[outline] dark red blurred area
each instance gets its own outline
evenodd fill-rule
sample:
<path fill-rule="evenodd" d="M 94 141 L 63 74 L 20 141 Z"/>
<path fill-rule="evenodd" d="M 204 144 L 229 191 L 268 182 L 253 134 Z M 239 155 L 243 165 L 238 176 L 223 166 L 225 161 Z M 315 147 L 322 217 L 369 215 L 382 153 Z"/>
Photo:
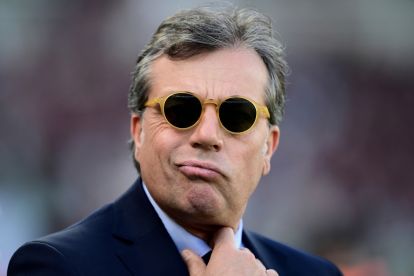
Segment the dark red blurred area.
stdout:
<path fill-rule="evenodd" d="M 272 161 L 272 173 L 265 177 L 254 195 L 244 218 L 246 226 L 281 241 L 322 255 L 338 263 L 348 275 L 414 275 L 414 268 L 411 259 L 414 254 L 413 218 L 414 202 L 414 95 L 414 38 L 411 33 L 414 6 L 413 2 L 400 0 L 390 3 L 370 1 L 315 1 L 236 2 L 241 6 L 254 6 L 274 19 L 274 25 L 287 50 L 287 59 L 291 69 L 287 88 L 288 98 L 285 118 L 281 125 L 281 144 Z M 0 274 L 3 275 L 12 252 L 23 242 L 65 227 L 121 194 L 137 176 L 132 163 L 127 143 L 129 136 L 129 113 L 126 100 L 135 60 L 161 20 L 179 10 L 204 3 L 200 1 L 163 2 L 159 1 L 43 1 L 35 3 L 24 1 L 5 1 L 0 4 L 0 144 Z"/>

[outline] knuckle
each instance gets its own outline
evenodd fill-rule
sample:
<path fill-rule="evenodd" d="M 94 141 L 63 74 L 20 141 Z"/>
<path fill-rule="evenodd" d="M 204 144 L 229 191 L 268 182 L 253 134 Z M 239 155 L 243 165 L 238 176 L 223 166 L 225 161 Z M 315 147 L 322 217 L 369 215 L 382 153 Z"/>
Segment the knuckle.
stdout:
<path fill-rule="evenodd" d="M 256 259 L 257 265 L 262 268 L 265 269 L 265 267 L 262 262 L 258 259 Z"/>
<path fill-rule="evenodd" d="M 256 260 L 256 258 L 252 252 L 248 249 L 246 248 L 242 248 L 244 249 L 241 249 L 242 254 L 246 257 L 250 259 Z"/>
<path fill-rule="evenodd" d="M 276 276 L 278 276 L 278 273 L 273 269 L 267 269 L 266 272 L 267 275 Z"/>

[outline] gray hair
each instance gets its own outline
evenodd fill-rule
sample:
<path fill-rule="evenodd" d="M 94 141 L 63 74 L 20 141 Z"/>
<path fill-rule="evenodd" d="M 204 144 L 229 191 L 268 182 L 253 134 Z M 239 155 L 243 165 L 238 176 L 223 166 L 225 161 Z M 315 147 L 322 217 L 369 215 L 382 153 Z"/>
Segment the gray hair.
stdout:
<path fill-rule="evenodd" d="M 224 48 L 241 47 L 254 49 L 262 59 L 268 71 L 268 82 L 265 92 L 265 101 L 270 113 L 269 124 L 278 125 L 282 118 L 284 112 L 285 96 L 285 78 L 288 68 L 284 58 L 283 48 L 281 44 L 273 35 L 271 22 L 270 18 L 256 11 L 249 9 L 240 9 L 234 8 L 217 10 L 210 8 L 198 8 L 183 11 L 163 21 L 156 31 L 151 40 L 146 46 L 137 60 L 128 97 L 128 106 L 130 111 L 139 115 L 144 111 L 150 84 L 150 66 L 157 58 L 164 54 L 173 59 L 183 60 L 202 53 Z M 139 165 L 134 158 L 135 164 L 139 172 Z M 133 140 L 130 147 L 134 149 Z"/>

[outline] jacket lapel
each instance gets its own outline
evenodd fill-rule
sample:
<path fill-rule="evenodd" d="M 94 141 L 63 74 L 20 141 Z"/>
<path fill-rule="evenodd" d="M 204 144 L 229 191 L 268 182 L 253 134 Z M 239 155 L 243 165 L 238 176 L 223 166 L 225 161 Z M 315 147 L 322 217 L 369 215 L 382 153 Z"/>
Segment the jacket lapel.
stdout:
<path fill-rule="evenodd" d="M 115 250 L 118 257 L 128 270 L 134 275 L 188 275 L 187 268 L 178 251 L 175 245 L 148 199 L 143 189 L 141 180 L 138 180 L 121 198 L 114 203 L 115 212 L 114 213 L 114 224 L 113 235 L 115 239 Z"/>
<path fill-rule="evenodd" d="M 243 244 L 263 263 L 266 268 L 271 268 L 276 270 L 280 275 L 284 275 L 284 266 L 283 264 L 287 262 L 287 257 L 281 252 L 275 252 L 274 250 L 270 250 L 267 242 L 263 240 L 262 241 L 263 237 L 257 235 L 249 231 L 243 231 L 243 237 L 242 235 Z"/>

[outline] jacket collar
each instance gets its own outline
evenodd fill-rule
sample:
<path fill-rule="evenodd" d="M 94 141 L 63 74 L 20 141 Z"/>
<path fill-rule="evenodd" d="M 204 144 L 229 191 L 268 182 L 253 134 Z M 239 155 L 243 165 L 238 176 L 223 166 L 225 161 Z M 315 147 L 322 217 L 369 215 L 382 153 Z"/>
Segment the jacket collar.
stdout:
<path fill-rule="evenodd" d="M 173 242 L 146 196 L 140 179 L 138 179 L 130 189 L 114 203 L 114 220 L 113 235 L 116 240 L 116 253 L 122 262 L 133 275 L 170 275 L 172 271 L 177 275 L 188 275 L 186 266 Z"/>

